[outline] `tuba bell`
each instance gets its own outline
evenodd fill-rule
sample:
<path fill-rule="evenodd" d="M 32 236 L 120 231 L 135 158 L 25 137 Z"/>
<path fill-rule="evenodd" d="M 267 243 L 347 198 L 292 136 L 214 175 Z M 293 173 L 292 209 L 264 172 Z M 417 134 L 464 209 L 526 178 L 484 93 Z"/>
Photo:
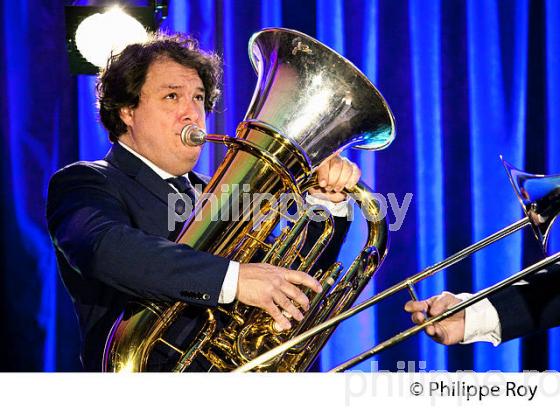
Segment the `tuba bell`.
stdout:
<path fill-rule="evenodd" d="M 308 272 L 334 233 L 332 218 L 324 215 L 323 233 L 306 255 L 299 254 L 311 216 L 303 214 L 270 245 L 266 240 L 280 221 L 280 214 L 271 206 L 264 206 L 269 212 L 265 216 L 258 201 L 244 202 L 241 216 L 235 220 L 221 217 L 220 213 L 238 205 L 231 189 L 226 196 L 220 187 L 249 187 L 248 193 L 267 194 L 272 203 L 283 194 L 292 194 L 294 202 L 301 203 L 303 194 L 316 183 L 312 173 L 321 163 L 336 153 L 350 147 L 377 151 L 388 146 L 395 137 L 394 118 L 382 95 L 353 64 L 317 40 L 296 31 L 284 29 L 267 29 L 253 35 L 249 43 L 249 57 L 258 77 L 258 83 L 244 120 L 238 125 L 235 137 L 206 135 L 208 141 L 225 144 L 229 150 L 205 189 L 202 198 L 213 194 L 213 201 L 200 199 L 176 242 L 243 263 L 253 261 L 257 252 L 265 255 L 259 261 Z M 185 371 L 199 355 L 211 364 L 213 370 L 231 371 L 276 346 L 350 307 L 378 269 L 388 251 L 388 226 L 370 189 L 361 183 L 348 192 L 361 206 L 368 223 L 368 236 L 365 245 L 343 276 L 340 263 L 314 273 L 324 290 L 310 299 L 310 308 L 303 321 L 287 331 L 278 331 L 270 317 L 262 310 L 237 302 L 206 310 L 206 320 L 188 346 L 177 346 L 165 338 L 165 333 L 188 305 L 182 302 L 167 304 L 141 300 L 130 304 L 115 323 L 107 339 L 103 360 L 103 371 L 144 371 L 155 345 L 162 344 L 175 351 L 179 357 L 173 367 L 173 371 Z M 334 329 L 329 329 L 259 367 L 258 371 L 306 371 Z M 196 130 L 185 129 L 181 136 L 184 144 L 198 144 L 203 136 Z M 218 315 L 226 322 L 225 327 L 218 326 Z"/>

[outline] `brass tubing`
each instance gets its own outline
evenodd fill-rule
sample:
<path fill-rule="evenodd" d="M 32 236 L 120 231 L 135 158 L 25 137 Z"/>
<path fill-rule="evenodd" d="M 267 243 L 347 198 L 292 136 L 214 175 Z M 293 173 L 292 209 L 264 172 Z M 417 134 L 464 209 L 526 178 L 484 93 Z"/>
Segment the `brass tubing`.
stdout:
<path fill-rule="evenodd" d="M 309 221 L 305 216 L 301 216 L 291 228 L 288 233 L 286 237 L 280 242 L 278 248 L 274 247 L 274 250 L 272 254 L 272 257 L 268 263 L 273 265 L 277 265 L 281 262 L 283 257 L 285 254 L 287 249 L 291 247 L 298 239 L 305 228 L 306 228 Z"/>
<path fill-rule="evenodd" d="M 263 258 L 262 263 L 270 263 L 271 259 L 275 256 L 277 252 L 277 248 L 279 243 L 285 240 L 285 239 L 288 234 L 289 229 L 284 228 L 281 232 L 279 236 L 277 237 L 272 245 L 268 250 L 266 254 Z"/>
<path fill-rule="evenodd" d="M 335 262 L 323 275 L 325 280 L 320 282 L 323 286 L 323 290 L 315 296 L 311 302 L 309 311 L 305 312 L 304 319 L 300 322 L 291 330 L 289 335 L 293 337 L 299 333 L 303 329 L 308 326 L 310 321 L 312 322 L 315 320 L 314 316 L 327 294 L 331 289 L 342 271 L 342 266 L 340 262 Z M 287 353 L 294 353 L 294 351 L 300 352 L 313 341 L 313 339 L 309 339 L 299 346 L 294 346 L 292 350 Z M 278 356 L 281 360 L 285 356 Z"/>
<path fill-rule="evenodd" d="M 530 224 L 530 220 L 526 217 L 477 242 L 434 265 L 391 287 L 356 306 L 312 328 L 298 336 L 272 349 L 268 352 L 256 358 L 235 370 L 239 372 L 247 372 L 309 338 L 321 332 L 327 328 L 331 327 L 388 297 L 442 270 L 462 260 L 476 251 L 517 231 Z"/>
<path fill-rule="evenodd" d="M 298 270 L 306 272 L 310 269 L 320 256 L 325 248 L 329 243 L 334 233 L 334 225 L 333 218 L 330 214 L 329 216 L 324 222 L 323 232 L 314 245 L 309 251 L 305 257 L 303 262 L 299 265 Z"/>
<path fill-rule="evenodd" d="M 309 311 L 305 312 L 305 316 L 303 320 L 297 324 L 292 332 L 293 336 L 297 334 L 307 325 L 310 320 L 312 320 L 319 306 L 331 288 L 338 278 L 342 270 L 342 266 L 340 263 L 336 262 L 327 270 L 326 275 L 326 281 L 322 282 L 323 288 L 321 292 L 317 293 L 310 303 L 310 307 Z"/>
<path fill-rule="evenodd" d="M 557 253 L 538 262 L 528 267 L 506 279 L 473 295 L 473 297 L 458 304 L 447 310 L 441 314 L 433 317 L 421 324 L 410 328 L 381 343 L 369 350 L 349 360 L 330 370 L 330 372 L 341 372 L 382 351 L 418 333 L 427 327 L 433 324 L 444 320 L 460 311 L 497 292 L 502 289 L 515 283 L 543 268 L 548 265 L 560 260 L 560 252 Z"/>
<path fill-rule="evenodd" d="M 217 323 L 214 315 L 210 309 L 206 309 L 207 321 L 199 332 L 195 339 L 195 343 L 192 345 L 188 351 L 182 354 L 179 360 L 174 367 L 173 371 L 178 372 L 182 372 L 191 364 L 195 357 L 196 353 L 201 346 L 208 342 L 208 341 L 212 336 L 216 329 Z"/>
<path fill-rule="evenodd" d="M 315 318 L 313 325 L 323 322 L 332 315 L 336 316 L 341 311 L 340 306 L 344 306 L 346 299 L 354 297 L 355 291 L 347 289 L 352 287 L 352 282 L 360 271 L 366 272 L 372 255 L 377 254 L 375 247 L 370 247 L 362 251 L 362 252 L 353 262 L 339 282 L 334 287 L 327 297 L 326 302 L 327 306 L 323 308 Z M 330 329 L 334 330 L 334 326 Z"/>
<path fill-rule="evenodd" d="M 353 283 L 356 279 L 356 275 L 362 275 L 369 276 L 369 271 L 372 265 L 371 258 L 378 255 L 376 247 L 370 247 L 362 251 L 362 254 L 357 257 L 344 275 L 342 279 L 334 288 L 327 298 L 326 305 L 313 320 L 312 324 L 313 326 L 324 321 L 328 318 L 340 314 L 351 300 L 357 296 L 360 292 L 356 290 Z M 322 339 L 326 341 L 336 329 L 336 325 L 327 329 L 322 332 Z M 310 340 L 314 340 L 312 337 Z"/>

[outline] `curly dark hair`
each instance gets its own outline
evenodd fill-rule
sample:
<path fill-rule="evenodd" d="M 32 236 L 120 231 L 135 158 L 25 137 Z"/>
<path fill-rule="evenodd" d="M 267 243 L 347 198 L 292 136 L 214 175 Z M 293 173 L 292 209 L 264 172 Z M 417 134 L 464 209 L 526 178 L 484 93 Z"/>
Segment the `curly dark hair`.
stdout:
<path fill-rule="evenodd" d="M 97 83 L 97 89 L 99 113 L 101 121 L 109 133 L 109 139 L 114 142 L 127 131 L 127 127 L 121 119 L 119 114 L 121 108 L 127 107 L 136 108 L 139 102 L 141 90 L 146 78 L 147 72 L 151 64 L 159 58 L 166 57 L 186 67 L 195 69 L 201 79 L 205 89 L 205 111 L 208 113 L 212 111 L 220 94 L 220 85 L 222 74 L 222 64 L 219 55 L 203 51 L 199 48 L 198 41 L 190 37 L 180 34 L 171 35 L 159 32 L 152 35 L 150 39 L 144 43 L 128 45 L 120 54 L 111 56 L 105 69 L 100 73 Z"/>

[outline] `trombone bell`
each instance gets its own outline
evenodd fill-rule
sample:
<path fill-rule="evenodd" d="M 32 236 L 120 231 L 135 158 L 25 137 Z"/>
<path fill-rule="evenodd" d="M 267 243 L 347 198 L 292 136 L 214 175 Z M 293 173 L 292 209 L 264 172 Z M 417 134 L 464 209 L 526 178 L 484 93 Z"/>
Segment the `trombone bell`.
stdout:
<path fill-rule="evenodd" d="M 560 212 L 560 175 L 540 175 L 527 173 L 516 168 L 505 160 L 500 156 L 507 173 L 510 181 L 526 215 L 531 223 L 534 233 L 542 248 L 544 253 L 547 254 L 547 244 L 552 224 Z"/>

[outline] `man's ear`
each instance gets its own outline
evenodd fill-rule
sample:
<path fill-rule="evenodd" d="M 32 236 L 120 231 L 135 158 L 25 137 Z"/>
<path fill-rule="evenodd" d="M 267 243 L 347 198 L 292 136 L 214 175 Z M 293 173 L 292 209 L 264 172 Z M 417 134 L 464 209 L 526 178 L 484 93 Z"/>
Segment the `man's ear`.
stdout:
<path fill-rule="evenodd" d="M 119 114 L 119 115 L 121 119 L 125 124 L 128 127 L 132 126 L 134 111 L 131 107 L 124 107 L 120 109 Z"/>

